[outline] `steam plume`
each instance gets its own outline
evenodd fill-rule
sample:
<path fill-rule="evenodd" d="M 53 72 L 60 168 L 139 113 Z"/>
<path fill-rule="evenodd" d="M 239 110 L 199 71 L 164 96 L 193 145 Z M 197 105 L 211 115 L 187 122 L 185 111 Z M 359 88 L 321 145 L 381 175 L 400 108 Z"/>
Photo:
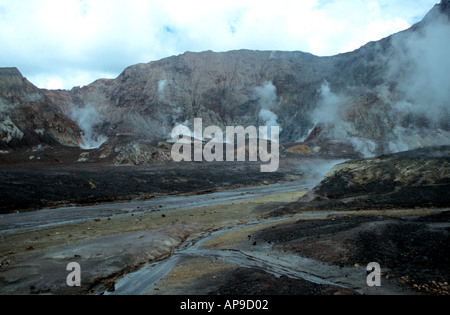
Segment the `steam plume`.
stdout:
<path fill-rule="evenodd" d="M 272 82 L 266 81 L 262 87 L 255 87 L 254 92 L 260 106 L 259 117 L 264 124 L 270 132 L 270 127 L 274 126 L 278 126 L 281 133 L 282 129 L 278 123 L 278 116 L 272 111 L 277 105 L 277 97 L 276 88 Z M 269 139 L 272 138 L 270 134 Z"/>
<path fill-rule="evenodd" d="M 79 127 L 82 131 L 82 136 L 83 144 L 79 145 L 83 149 L 94 149 L 100 147 L 103 143 L 107 141 L 107 138 L 98 134 L 94 131 L 94 127 L 102 123 L 102 119 L 100 115 L 96 109 L 92 104 L 88 104 L 83 107 L 76 108 L 76 107 L 71 109 L 70 117 L 77 123 Z"/>

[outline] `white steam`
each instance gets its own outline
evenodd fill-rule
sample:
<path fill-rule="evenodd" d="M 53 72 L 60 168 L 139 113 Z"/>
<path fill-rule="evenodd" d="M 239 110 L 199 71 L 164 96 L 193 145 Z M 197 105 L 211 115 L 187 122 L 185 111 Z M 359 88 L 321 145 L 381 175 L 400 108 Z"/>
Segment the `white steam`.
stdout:
<path fill-rule="evenodd" d="M 393 138 L 389 145 L 389 149 L 394 152 L 436 145 L 450 145 L 450 139 L 450 57 L 450 21 L 447 16 L 440 14 L 436 11 L 434 16 L 426 22 L 423 27 L 413 32 L 407 33 L 393 39 L 393 48 L 388 58 L 389 71 L 386 76 L 387 81 L 395 83 L 399 96 L 390 99 L 393 110 L 397 120 L 397 125 L 393 132 Z"/>
<path fill-rule="evenodd" d="M 104 121 L 101 116 L 96 109 L 92 104 L 88 104 L 83 107 L 75 108 L 77 107 L 72 108 L 70 114 L 70 118 L 76 122 L 82 132 L 82 139 L 83 143 L 79 146 L 83 149 L 94 149 L 100 147 L 103 143 L 107 141 L 107 138 L 103 136 L 96 133 L 94 129 L 95 126 L 100 124 Z"/>
<path fill-rule="evenodd" d="M 341 160 L 325 160 L 315 159 L 310 161 L 306 160 L 301 162 L 299 168 L 303 177 L 303 182 L 305 186 L 304 188 L 311 189 L 318 185 L 331 170 L 337 165 L 345 162 L 348 160 L 339 159 Z"/>
<path fill-rule="evenodd" d="M 342 95 L 338 95 L 332 92 L 327 81 L 325 80 L 322 85 L 319 91 L 321 96 L 321 100 L 319 102 L 318 107 L 314 110 L 312 114 L 312 118 L 314 125 L 317 125 L 318 123 L 333 124 L 340 120 L 343 109 L 342 104 L 349 98 Z"/>
<path fill-rule="evenodd" d="M 160 80 L 158 84 L 158 95 L 160 100 L 165 100 L 165 89 L 167 85 L 167 80 Z"/>
<path fill-rule="evenodd" d="M 393 42 L 393 53 L 389 59 L 389 71 L 387 75 L 388 80 L 398 83 L 397 90 L 403 94 L 403 98 L 399 104 L 396 104 L 400 110 L 426 117 L 431 122 L 436 125 L 440 124 L 443 118 L 449 118 L 450 98 L 450 22 L 445 15 L 440 15 L 431 23 L 427 23 L 422 30 L 409 33 L 405 37 Z"/>
<path fill-rule="evenodd" d="M 279 133 L 282 129 L 278 122 L 278 116 L 272 111 L 278 106 L 277 99 L 277 91 L 275 87 L 272 82 L 268 81 L 261 87 L 254 87 L 254 94 L 258 102 L 260 109 L 258 116 L 264 124 L 264 125 L 268 127 L 268 131 L 270 134 L 270 128 L 275 126 L 279 127 Z M 272 139 L 272 135 L 268 135 L 268 139 Z"/>
<path fill-rule="evenodd" d="M 376 143 L 371 139 L 364 136 L 357 131 L 351 121 L 348 121 L 345 117 L 346 113 L 350 110 L 351 103 L 349 102 L 350 97 L 343 95 L 339 95 L 331 91 L 330 87 L 327 81 L 324 81 L 319 91 L 321 96 L 321 99 L 310 117 L 316 127 L 319 123 L 324 128 L 324 132 L 323 136 L 330 140 L 353 144 L 352 145 L 355 151 L 360 153 L 364 157 L 371 157 L 375 155 L 375 151 L 377 147 Z"/>
<path fill-rule="evenodd" d="M 325 81 L 320 90 L 321 99 L 315 111 L 312 112 L 311 121 L 322 126 L 321 137 L 334 141 L 352 144 L 354 149 L 366 158 L 381 153 L 391 153 L 438 145 L 450 145 L 450 18 L 436 12 L 415 29 L 394 35 L 391 39 L 391 47 L 386 55 L 380 56 L 380 62 L 387 64 L 387 71 L 383 80 L 385 84 L 376 87 L 371 91 L 377 100 L 373 104 L 369 99 L 348 97 L 331 91 L 329 84 Z"/>
<path fill-rule="evenodd" d="M 262 108 L 259 113 L 259 117 L 264 123 L 267 127 L 275 126 L 279 126 L 278 121 L 277 123 L 278 117 L 278 116 L 269 110 Z"/>

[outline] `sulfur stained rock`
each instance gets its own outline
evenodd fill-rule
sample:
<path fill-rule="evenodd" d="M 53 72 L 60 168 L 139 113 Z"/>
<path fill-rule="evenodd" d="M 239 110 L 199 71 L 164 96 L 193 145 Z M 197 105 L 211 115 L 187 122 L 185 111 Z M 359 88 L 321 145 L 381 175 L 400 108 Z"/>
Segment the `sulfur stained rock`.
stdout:
<path fill-rule="evenodd" d="M 427 207 L 450 207 L 450 198 L 448 192 L 450 185 L 450 146 L 440 146 L 380 156 L 373 158 L 353 160 L 336 165 L 325 177 L 320 184 L 297 203 L 299 209 L 315 208 L 356 209 L 385 209 Z"/>

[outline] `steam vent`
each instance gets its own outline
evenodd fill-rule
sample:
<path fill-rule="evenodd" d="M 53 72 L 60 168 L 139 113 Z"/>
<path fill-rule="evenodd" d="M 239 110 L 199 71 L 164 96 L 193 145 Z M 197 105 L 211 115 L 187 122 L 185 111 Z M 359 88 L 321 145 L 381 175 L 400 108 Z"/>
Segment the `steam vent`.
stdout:
<path fill-rule="evenodd" d="M 263 309 L 291 311 L 305 295 L 450 295 L 450 61 L 450 0 L 444 0 L 420 12 L 429 1 L 420 0 L 407 10 L 397 8 L 407 0 L 381 5 L 378 0 L 356 5 L 346 23 L 363 38 L 370 38 L 366 20 L 373 19 L 378 31 L 404 29 L 349 51 L 331 55 L 276 49 L 283 38 L 279 26 L 305 21 L 291 16 L 309 3 L 276 2 L 267 10 L 264 4 L 208 3 L 204 10 L 180 3 L 176 8 L 163 3 L 141 1 L 122 7 L 119 1 L 108 2 L 106 9 L 95 1 L 75 1 L 47 10 L 43 0 L 28 1 L 20 10 L 10 1 L 0 5 L 0 23 L 11 23 L 1 35 L 3 66 L 0 71 L 0 295 L 151 295 L 151 305 L 177 310 Z M 347 1 L 322 1 L 311 9 L 311 17 L 320 19 L 324 32 L 337 16 L 330 9 L 346 5 Z M 275 45 L 265 50 L 253 50 L 251 46 L 270 28 L 267 44 Z M 85 77 L 94 78 L 90 84 L 62 89 L 54 88 Z M 238 40 L 235 50 L 213 51 L 218 37 L 223 47 Z M 322 33 L 311 26 L 293 29 L 304 32 L 314 28 L 314 43 L 320 44 Z M 349 46 L 335 35 L 330 45 Z M 137 63 L 140 57 L 165 55 Z M 45 28 L 46 41 L 41 44 L 39 34 Z M 18 54 L 15 40 L 23 42 Z M 253 27 L 263 16 L 264 25 Z M 108 44 L 113 32 L 115 47 Z M 357 12 L 370 12 L 370 19 Z M 243 32 L 252 29 L 249 40 Z M 205 22 L 209 29 L 199 31 Z M 345 25 L 338 31 L 347 34 Z"/>

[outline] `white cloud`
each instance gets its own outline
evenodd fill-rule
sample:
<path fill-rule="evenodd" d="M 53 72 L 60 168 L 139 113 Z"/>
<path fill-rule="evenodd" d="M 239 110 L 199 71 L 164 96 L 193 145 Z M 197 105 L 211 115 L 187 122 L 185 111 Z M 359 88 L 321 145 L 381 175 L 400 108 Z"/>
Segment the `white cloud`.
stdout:
<path fill-rule="evenodd" d="M 40 78 L 36 84 L 41 85 L 70 88 L 75 85 L 90 84 L 100 73 L 111 78 L 117 76 L 126 67 L 133 64 L 155 60 L 187 51 L 201 51 L 205 50 L 224 51 L 235 49 L 282 50 L 300 50 L 319 55 L 331 55 L 356 49 L 369 41 L 377 40 L 408 27 L 422 18 L 438 0 L 378 0 L 374 1 L 352 0 L 281 0 L 277 1 L 257 0 L 241 0 L 213 1 L 207 0 L 175 1 L 153 0 L 0 0 L 0 66 L 17 66 L 27 78 Z"/>

